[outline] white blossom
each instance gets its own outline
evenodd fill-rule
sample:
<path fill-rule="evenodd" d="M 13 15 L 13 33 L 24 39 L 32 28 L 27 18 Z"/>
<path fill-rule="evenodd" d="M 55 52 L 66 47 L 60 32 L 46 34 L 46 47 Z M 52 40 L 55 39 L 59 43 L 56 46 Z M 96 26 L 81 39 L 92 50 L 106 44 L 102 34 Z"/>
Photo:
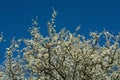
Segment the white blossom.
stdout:
<path fill-rule="evenodd" d="M 34 21 L 33 19 L 33 24 L 31 28 L 29 30 L 31 37 L 27 38 L 21 39 L 16 40 L 16 38 L 13 38 L 10 45 L 6 50 L 5 56 L 5 60 L 3 64 L 0 68 L 0 80 L 119 80 L 120 78 L 119 69 L 120 71 L 120 52 L 119 39 L 120 33 L 116 36 L 107 31 L 99 32 L 101 33 L 95 32 L 90 32 L 90 38 L 88 38 L 82 35 L 76 33 L 72 33 L 64 28 L 59 32 L 58 33 L 55 29 L 55 19 L 57 15 L 57 13 L 53 8 L 53 12 L 51 20 L 47 22 L 48 31 L 49 35 L 47 36 L 42 36 L 39 29 L 38 24 L 37 17 Z M 103 46 L 100 42 L 104 39 L 104 41 Z M 77 31 L 81 28 L 79 27 L 74 31 Z M 0 42 L 2 39 L 0 35 L 0 37 Z M 23 44 L 21 47 L 21 43 Z M 117 66 L 116 67 L 116 68 L 113 67 Z"/>

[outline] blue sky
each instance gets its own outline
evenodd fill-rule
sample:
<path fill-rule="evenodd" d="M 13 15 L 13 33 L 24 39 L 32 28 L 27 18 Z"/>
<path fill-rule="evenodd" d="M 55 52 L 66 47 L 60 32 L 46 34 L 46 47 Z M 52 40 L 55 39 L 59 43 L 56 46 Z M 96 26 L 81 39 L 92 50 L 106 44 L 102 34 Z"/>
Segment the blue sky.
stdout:
<path fill-rule="evenodd" d="M 33 18 L 35 18 L 35 16 L 38 16 L 39 20 L 39 25 L 41 29 L 41 34 L 46 35 L 47 35 L 47 28 L 46 24 L 49 19 L 50 21 L 52 11 L 52 7 L 54 7 L 58 13 L 56 20 L 57 31 L 59 31 L 61 28 L 66 27 L 66 29 L 70 30 L 70 31 L 74 32 L 74 29 L 79 25 L 81 25 L 81 28 L 80 33 L 86 35 L 88 35 L 90 31 L 102 31 L 103 29 L 104 28 L 110 31 L 111 32 L 120 32 L 120 1 L 114 0 L 0 0 L 0 32 L 3 32 L 5 36 L 5 39 L 9 41 L 10 39 L 11 41 L 12 37 L 16 36 L 16 38 L 27 38 L 27 36 L 29 36 L 28 28 L 31 27 L 32 22 L 31 24 Z M 1 48 L 3 48 L 3 44 L 1 44 L 2 47 L 0 47 Z"/>
<path fill-rule="evenodd" d="M 119 27 L 120 29 L 120 1 L 112 0 L 71 0 L 0 0 L 0 32 L 4 32 L 4 33 L 7 38 L 12 38 L 13 36 L 20 37 L 28 36 L 28 32 L 27 31 L 28 29 L 31 25 L 31 20 L 36 16 L 38 16 L 39 20 L 39 25 L 41 28 L 41 32 L 44 36 L 46 34 L 47 28 L 46 24 L 48 20 L 50 20 L 51 15 L 52 11 L 52 7 L 53 7 L 58 11 L 58 15 L 56 21 L 57 28 L 58 32 L 61 28 L 65 27 L 69 30 L 73 31 L 74 30 L 76 26 L 81 25 L 81 33 L 84 34 L 88 34 L 90 30 L 93 31 L 97 30 L 100 31 L 102 31 L 104 27 L 105 28 L 110 31 L 117 32 L 119 32 L 120 31 Z"/>

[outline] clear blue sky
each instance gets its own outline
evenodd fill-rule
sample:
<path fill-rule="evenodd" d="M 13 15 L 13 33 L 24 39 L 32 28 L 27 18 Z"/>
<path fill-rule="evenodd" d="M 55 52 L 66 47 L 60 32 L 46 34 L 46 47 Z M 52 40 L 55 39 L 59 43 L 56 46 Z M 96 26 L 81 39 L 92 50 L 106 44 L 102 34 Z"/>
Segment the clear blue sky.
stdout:
<path fill-rule="evenodd" d="M 59 12 L 56 21 L 57 29 L 59 30 L 64 27 L 65 27 L 68 29 L 73 31 L 73 30 L 76 26 L 81 25 L 81 33 L 87 33 L 87 35 L 89 30 L 95 31 L 94 30 L 102 31 L 104 27 L 105 28 L 110 31 L 117 32 L 119 32 L 120 30 L 120 1 L 112 0 L 0 0 L 0 32 L 4 32 L 7 38 L 9 35 L 11 39 L 12 36 L 20 37 L 27 36 L 27 31 L 28 29 L 31 25 L 31 20 L 36 16 L 40 17 L 39 18 L 39 25 L 41 28 L 41 33 L 45 34 L 46 28 L 47 30 L 46 24 L 48 20 L 50 20 L 52 10 L 52 6 L 53 7 Z"/>
<path fill-rule="evenodd" d="M 57 31 L 64 27 L 69 30 L 73 32 L 75 28 L 79 25 L 81 25 L 81 29 L 80 33 L 83 34 L 87 35 L 91 29 L 91 31 L 93 31 L 97 30 L 98 31 L 102 31 L 103 29 L 104 28 L 112 32 L 120 32 L 120 0 L 116 1 L 118 0 L 0 0 L 0 32 L 4 32 L 5 38 L 6 39 L 9 41 L 13 36 L 16 36 L 16 38 L 20 38 L 29 36 L 28 28 L 31 26 L 32 19 L 36 16 L 38 16 L 39 20 L 39 25 L 41 29 L 41 34 L 46 35 L 47 33 L 47 28 L 46 24 L 48 20 L 50 20 L 51 15 L 52 11 L 52 7 L 53 7 L 58 11 L 58 15 L 56 19 Z M 1 43 L 0 48 L 2 48 L 3 47 Z"/>

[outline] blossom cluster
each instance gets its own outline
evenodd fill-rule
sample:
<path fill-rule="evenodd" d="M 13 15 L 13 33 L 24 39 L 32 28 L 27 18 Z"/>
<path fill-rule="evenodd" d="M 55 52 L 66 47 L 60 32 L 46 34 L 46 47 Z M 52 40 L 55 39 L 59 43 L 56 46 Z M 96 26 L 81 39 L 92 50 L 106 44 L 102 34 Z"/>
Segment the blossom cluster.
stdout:
<path fill-rule="evenodd" d="M 12 39 L 11 44 L 9 48 L 6 48 L 6 60 L 5 60 L 1 69 L 0 78 L 2 80 L 120 80 L 120 44 L 119 46 L 120 40 L 120 34 L 116 35 L 116 36 L 112 34 L 105 30 L 101 32 L 90 32 L 90 34 L 91 38 L 88 39 L 84 36 L 79 34 L 78 36 L 77 32 L 79 31 L 80 27 L 77 27 L 74 33 L 72 33 L 64 28 L 59 32 L 57 33 L 55 29 L 56 25 L 55 24 L 55 20 L 57 13 L 54 9 L 53 12 L 51 20 L 47 23 L 49 35 L 45 37 L 42 35 L 40 33 L 37 20 L 33 20 L 33 25 L 29 30 L 31 37 L 32 38 L 26 39 L 21 39 L 15 40 L 15 38 Z M 24 48 L 20 48 L 20 44 L 24 43 Z M 101 45 L 101 40 L 105 41 L 103 45 Z"/>

